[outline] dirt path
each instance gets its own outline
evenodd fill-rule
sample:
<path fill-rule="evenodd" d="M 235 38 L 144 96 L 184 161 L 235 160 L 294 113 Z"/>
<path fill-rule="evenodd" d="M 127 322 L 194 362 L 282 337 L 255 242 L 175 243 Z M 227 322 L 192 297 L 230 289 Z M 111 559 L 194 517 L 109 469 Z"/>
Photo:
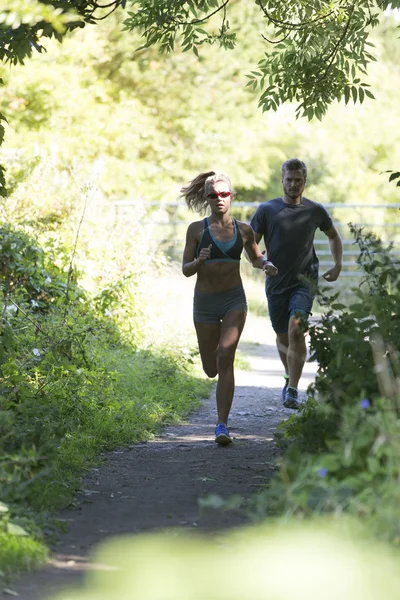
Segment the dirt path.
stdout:
<path fill-rule="evenodd" d="M 245 513 L 238 511 L 224 511 L 200 508 L 198 500 L 214 493 L 227 499 L 235 494 L 248 499 L 272 475 L 277 452 L 273 439 L 275 427 L 292 412 L 283 408 L 281 402 L 282 369 L 277 357 L 272 330 L 268 329 L 267 319 L 252 318 L 248 320 L 239 348 L 250 364 L 250 370 L 236 372 L 236 388 L 230 422 L 234 443 L 227 447 L 219 447 L 214 443 L 215 395 L 205 401 L 200 409 L 192 415 L 185 425 L 167 428 L 153 441 L 118 449 L 106 455 L 104 463 L 99 469 L 92 469 L 84 483 L 84 490 L 78 499 L 76 508 L 63 511 L 59 516 L 68 523 L 68 529 L 55 546 L 49 561 L 44 569 L 10 585 L 20 600 L 44 600 L 67 586 L 83 585 L 85 571 L 97 567 L 90 563 L 91 549 L 109 536 L 175 528 L 192 528 L 205 532 L 214 532 L 239 526 L 246 522 Z M 312 364 L 306 364 L 300 390 L 305 390 L 313 377 L 316 367 Z M 260 338 L 261 330 L 266 344 L 255 343 Z M 10 598 L 9 593 L 2 593 L 0 598 Z"/>

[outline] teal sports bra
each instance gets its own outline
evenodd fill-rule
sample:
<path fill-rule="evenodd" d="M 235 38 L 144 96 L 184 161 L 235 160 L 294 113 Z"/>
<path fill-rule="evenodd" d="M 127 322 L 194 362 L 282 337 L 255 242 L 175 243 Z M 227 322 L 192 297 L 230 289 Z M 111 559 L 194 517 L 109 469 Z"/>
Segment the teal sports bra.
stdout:
<path fill-rule="evenodd" d="M 203 230 L 201 239 L 196 252 L 196 257 L 198 257 L 202 248 L 208 248 L 210 244 L 212 245 L 211 256 L 206 262 L 238 262 L 241 260 L 241 256 L 243 249 L 243 241 L 239 226 L 236 220 L 233 218 L 234 228 L 234 239 L 224 242 L 217 240 L 213 237 L 207 216 L 203 221 Z"/>

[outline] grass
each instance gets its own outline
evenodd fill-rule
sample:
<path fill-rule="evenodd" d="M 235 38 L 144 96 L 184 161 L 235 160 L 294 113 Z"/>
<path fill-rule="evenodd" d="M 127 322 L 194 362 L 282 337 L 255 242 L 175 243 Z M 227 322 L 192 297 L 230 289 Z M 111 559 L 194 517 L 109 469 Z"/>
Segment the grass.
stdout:
<path fill-rule="evenodd" d="M 101 395 L 101 409 L 88 412 L 79 427 L 65 435 L 56 448 L 40 478 L 30 486 L 28 497 L 29 504 L 34 510 L 35 515 L 32 521 L 27 516 L 25 530 L 31 533 L 27 536 L 2 534 L 0 540 L 0 581 L 7 582 L 10 577 L 37 567 L 46 560 L 47 548 L 37 527 L 42 524 L 54 534 L 52 519 L 48 515 L 69 505 L 81 486 L 82 477 L 89 468 L 100 463 L 102 453 L 116 447 L 131 444 L 151 438 L 165 425 L 179 422 L 198 406 L 202 398 L 208 397 L 213 383 L 200 376 L 196 363 L 191 363 L 175 348 L 175 352 L 158 350 L 128 351 L 124 348 L 104 349 L 104 363 L 113 375 L 111 385 L 106 388 L 94 390 L 94 394 Z M 9 507 L 12 516 L 24 513 L 24 503 Z M 76 410 L 81 410 L 77 399 Z"/>
<path fill-rule="evenodd" d="M 115 350 L 106 357 L 110 369 L 115 375 L 114 384 L 106 391 L 102 400 L 103 408 L 93 414 L 93 419 L 75 431 L 71 431 L 62 441 L 57 450 L 51 476 L 31 488 L 32 503 L 37 509 L 54 511 L 66 506 L 73 498 L 80 487 L 82 474 L 90 467 L 99 464 L 99 454 L 116 447 L 144 441 L 155 435 L 164 425 L 178 422 L 198 406 L 202 397 L 208 397 L 212 383 L 196 375 L 194 367 L 191 372 L 186 370 L 181 359 L 170 354 L 154 353 L 147 351 L 130 353 L 125 350 Z"/>
<path fill-rule="evenodd" d="M 57 525 L 51 515 L 72 503 L 82 484 L 82 478 L 89 468 L 100 465 L 102 454 L 114 448 L 150 439 L 166 425 L 180 422 L 200 404 L 202 398 L 208 397 L 215 382 L 207 379 L 201 371 L 191 314 L 192 298 L 194 281 L 188 280 L 172 270 L 152 284 L 152 295 L 147 298 L 150 314 L 149 325 L 143 333 L 144 341 L 139 351 L 116 340 L 109 344 L 106 337 L 95 336 L 90 347 L 91 360 L 98 370 L 93 370 L 81 383 L 75 378 L 76 386 L 58 389 L 59 397 L 52 396 L 50 405 L 39 403 L 32 407 L 32 416 L 41 421 L 40 440 L 46 447 L 44 468 L 40 468 L 38 478 L 29 485 L 20 497 L 17 488 L 9 488 L 10 520 L 22 516 L 28 536 L 3 535 L 0 557 L 0 579 L 7 581 L 10 576 L 36 567 L 47 558 L 46 541 L 41 532 L 44 528 L 53 536 L 57 530 Z M 248 369 L 249 365 L 244 355 L 238 351 L 235 366 L 239 369 Z M 59 436 L 56 429 L 59 423 L 67 432 Z M 138 324 L 132 315 L 132 324 L 137 330 Z"/>
<path fill-rule="evenodd" d="M 26 571 L 30 571 L 39 566 L 46 560 L 48 552 L 46 545 L 42 542 L 28 537 L 12 535 L 7 533 L 0 533 L 0 578 L 6 581 L 13 575 Z"/>

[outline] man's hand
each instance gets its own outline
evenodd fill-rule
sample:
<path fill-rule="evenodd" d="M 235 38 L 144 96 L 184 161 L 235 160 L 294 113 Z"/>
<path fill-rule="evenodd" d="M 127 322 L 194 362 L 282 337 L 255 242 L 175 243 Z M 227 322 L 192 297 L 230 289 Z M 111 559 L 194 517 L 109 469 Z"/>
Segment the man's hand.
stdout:
<path fill-rule="evenodd" d="M 274 266 L 272 262 L 269 261 L 265 261 L 263 265 L 263 270 L 267 276 L 274 276 L 278 274 L 278 268 Z"/>
<path fill-rule="evenodd" d="M 341 265 L 336 265 L 331 269 L 329 270 L 321 276 L 325 279 L 325 280 L 329 282 L 333 282 L 337 280 L 342 269 Z"/>

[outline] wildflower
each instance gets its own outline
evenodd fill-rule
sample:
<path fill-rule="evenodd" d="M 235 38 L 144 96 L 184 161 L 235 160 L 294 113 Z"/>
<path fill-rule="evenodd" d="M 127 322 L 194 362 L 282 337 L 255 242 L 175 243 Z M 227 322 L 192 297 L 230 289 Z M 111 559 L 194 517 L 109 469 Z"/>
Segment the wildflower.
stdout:
<path fill-rule="evenodd" d="M 370 401 L 366 398 L 365 398 L 360 401 L 360 407 L 365 410 L 366 408 L 367 410 L 370 406 Z"/>
<path fill-rule="evenodd" d="M 41 353 L 39 349 L 35 348 L 33 349 L 33 353 L 36 357 L 40 357 L 41 355 Z"/>
<path fill-rule="evenodd" d="M 328 473 L 327 469 L 322 467 L 318 471 L 318 476 L 322 478 L 326 477 L 326 476 Z"/>

